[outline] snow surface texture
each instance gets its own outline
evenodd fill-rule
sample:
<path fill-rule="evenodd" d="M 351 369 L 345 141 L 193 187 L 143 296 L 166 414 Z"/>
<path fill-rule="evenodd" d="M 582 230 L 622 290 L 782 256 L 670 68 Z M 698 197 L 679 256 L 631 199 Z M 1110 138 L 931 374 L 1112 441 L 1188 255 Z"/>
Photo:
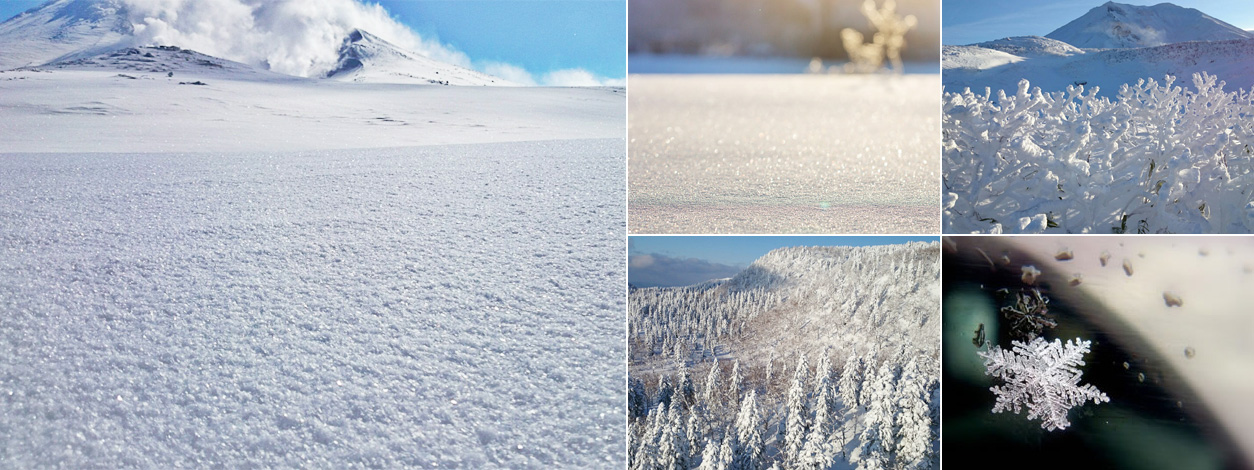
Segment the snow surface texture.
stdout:
<path fill-rule="evenodd" d="M 0 376 L 0 466 L 13 468 L 231 467 L 623 468 L 623 390 L 623 143 L 619 138 L 391 149 L 278 153 L 0 154 Z"/>
<path fill-rule="evenodd" d="M 1254 34 L 1205 14 L 1195 9 L 1182 7 L 1169 3 L 1162 3 L 1151 6 L 1140 6 L 1108 2 L 1091 10 L 1084 15 L 1045 36 L 1082 48 L 1116 48 L 1143 47 L 1193 41 L 1210 41 L 1254 38 Z"/>
<path fill-rule="evenodd" d="M 1171 78 L 1160 84 L 1152 80 L 1121 88 L 1118 99 L 1111 100 L 1074 86 L 1060 93 L 1045 93 L 1023 81 L 1015 95 L 946 94 L 944 109 L 944 229 L 946 233 L 990 232 L 1135 233 L 1247 233 L 1253 231 L 1254 130 L 1247 117 L 1254 112 L 1254 100 L 1247 91 L 1227 92 L 1214 76 L 1193 76 L 1194 92 L 1175 85 Z"/>
<path fill-rule="evenodd" d="M 631 233 L 933 233 L 937 222 L 935 205 L 937 172 L 935 136 L 938 128 L 935 97 L 939 79 L 936 75 L 879 76 L 741 75 L 711 76 L 631 75 L 629 126 L 629 213 Z"/>
<path fill-rule="evenodd" d="M 1089 350 L 1091 342 L 1078 339 L 1068 341 L 1065 345 L 1057 338 L 1052 343 L 1038 337 L 1027 343 L 1012 341 L 1013 349 L 1008 351 L 995 346 L 986 352 L 979 353 L 985 360 L 988 375 L 1004 380 L 1006 384 L 990 388 L 997 398 L 992 412 L 1011 411 L 1018 413 L 1024 408 L 1028 409 L 1027 419 L 1042 419 L 1041 427 L 1050 431 L 1066 429 L 1070 424 L 1066 416 L 1069 410 L 1090 400 L 1095 404 L 1111 401 L 1107 396 L 1091 384 L 1078 385 L 1083 372 L 1078 368 L 1084 365 L 1083 357 Z"/>

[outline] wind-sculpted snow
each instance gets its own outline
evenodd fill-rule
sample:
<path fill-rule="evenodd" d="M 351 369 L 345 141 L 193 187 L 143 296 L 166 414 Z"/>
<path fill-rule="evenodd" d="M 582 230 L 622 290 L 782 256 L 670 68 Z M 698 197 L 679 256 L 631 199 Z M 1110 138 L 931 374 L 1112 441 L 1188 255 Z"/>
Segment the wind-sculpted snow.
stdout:
<path fill-rule="evenodd" d="M 0 450 L 0 468 L 244 468 L 267 467 L 342 468 L 623 468 L 623 234 L 623 141 L 606 139 L 290 153 L 164 154 L 0 154 Z"/>
<path fill-rule="evenodd" d="M 1120 88 L 1117 99 L 1096 96 L 1096 90 L 1073 86 L 1064 92 L 1046 93 L 1021 80 L 1017 94 L 978 95 L 969 91 L 945 94 L 943 131 L 944 155 L 944 230 L 948 233 L 978 232 L 1181 233 L 1249 232 L 1254 230 L 1253 177 L 1254 157 L 1254 103 L 1248 91 L 1226 92 L 1223 82 L 1208 74 L 1194 75 L 1192 91 L 1176 85 L 1173 76 L 1160 83 L 1150 79 Z"/>

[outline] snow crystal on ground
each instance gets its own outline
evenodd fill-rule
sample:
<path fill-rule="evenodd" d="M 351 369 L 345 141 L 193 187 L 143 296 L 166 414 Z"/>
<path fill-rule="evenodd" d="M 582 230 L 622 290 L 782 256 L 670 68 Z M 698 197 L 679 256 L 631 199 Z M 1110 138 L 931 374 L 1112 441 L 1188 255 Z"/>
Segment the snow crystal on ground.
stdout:
<path fill-rule="evenodd" d="M 936 91 L 941 86 L 938 74 L 897 76 L 763 75 L 634 75 L 630 77 L 629 158 L 630 232 L 635 233 L 851 233 L 934 233 L 939 222 L 937 208 L 939 167 L 937 137 L 940 124 Z"/>
<path fill-rule="evenodd" d="M 162 154 L 0 154 L 0 390 L 0 467 L 423 467 L 480 468 L 623 467 L 624 247 L 622 139 L 578 140 L 290 153 Z"/>

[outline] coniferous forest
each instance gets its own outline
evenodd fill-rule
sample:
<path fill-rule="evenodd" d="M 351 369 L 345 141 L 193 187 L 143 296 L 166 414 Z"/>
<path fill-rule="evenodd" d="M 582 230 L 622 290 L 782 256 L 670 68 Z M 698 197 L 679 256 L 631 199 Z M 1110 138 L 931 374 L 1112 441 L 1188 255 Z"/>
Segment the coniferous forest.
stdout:
<path fill-rule="evenodd" d="M 630 359 L 628 405 L 630 469 L 925 469 L 938 467 L 939 381 L 939 243 L 912 243 L 886 246 L 785 248 L 772 251 L 732 278 L 685 287 L 632 289 L 629 296 Z"/>

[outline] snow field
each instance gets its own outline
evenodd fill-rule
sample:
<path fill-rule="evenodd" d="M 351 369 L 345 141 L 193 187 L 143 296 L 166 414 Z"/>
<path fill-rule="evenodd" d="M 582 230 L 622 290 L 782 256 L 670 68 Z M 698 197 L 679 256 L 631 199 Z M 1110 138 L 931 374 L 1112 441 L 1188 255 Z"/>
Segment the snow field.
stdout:
<path fill-rule="evenodd" d="M 0 72 L 0 152 L 79 152 L 103 149 L 114 152 L 238 152 L 349 149 L 590 138 L 622 138 L 625 110 L 622 88 L 473 87 L 352 83 L 287 77 L 263 71 L 204 68 L 185 72 L 179 69 L 171 79 L 167 74 L 84 66 Z M 178 84 L 200 80 L 205 86 Z"/>
<path fill-rule="evenodd" d="M 279 153 L 0 154 L 0 361 L 0 466 L 65 468 L 178 467 L 260 467 L 623 468 L 623 287 L 622 140 L 583 140 Z"/>
<path fill-rule="evenodd" d="M 935 137 L 939 128 L 936 95 L 940 80 L 938 74 L 897 76 L 769 75 L 634 75 L 629 77 L 629 208 L 631 233 L 932 233 L 935 229 L 938 167 Z"/>

